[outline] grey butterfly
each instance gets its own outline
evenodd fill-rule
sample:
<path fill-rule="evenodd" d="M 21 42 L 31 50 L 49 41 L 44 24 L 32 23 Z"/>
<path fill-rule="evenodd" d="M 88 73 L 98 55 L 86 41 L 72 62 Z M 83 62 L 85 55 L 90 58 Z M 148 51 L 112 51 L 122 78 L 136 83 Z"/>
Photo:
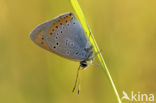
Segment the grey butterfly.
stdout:
<path fill-rule="evenodd" d="M 80 67 L 84 68 L 87 67 L 88 63 L 86 62 L 92 60 L 94 56 L 93 55 L 93 47 L 89 40 L 86 36 L 84 31 L 81 25 L 74 15 L 72 14 L 74 13 L 66 13 L 64 14 L 59 16 L 38 26 L 31 32 L 30 36 L 31 40 L 41 47 L 60 56 L 73 60 L 81 62 L 80 63 L 80 65 L 78 69 L 75 85 L 73 89 L 73 93 L 76 87 L 78 76 L 79 78 Z M 79 94 L 79 89 L 78 92 Z"/>

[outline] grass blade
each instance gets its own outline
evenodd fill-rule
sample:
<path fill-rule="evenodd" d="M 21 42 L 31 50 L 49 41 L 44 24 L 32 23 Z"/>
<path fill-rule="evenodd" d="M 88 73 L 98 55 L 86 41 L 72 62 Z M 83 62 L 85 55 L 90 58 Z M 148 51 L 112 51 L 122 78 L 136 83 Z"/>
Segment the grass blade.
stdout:
<path fill-rule="evenodd" d="M 72 6 L 74 9 L 78 18 L 80 21 L 80 22 L 82 25 L 84 29 L 84 32 L 85 30 L 87 36 L 89 37 L 90 33 L 91 33 L 90 43 L 91 42 L 93 44 L 95 52 L 101 51 L 100 50 L 93 35 L 89 26 L 87 23 L 86 19 L 85 18 L 81 9 L 77 0 L 70 0 L 70 2 L 72 5 Z M 104 71 L 107 76 L 108 80 L 109 80 L 112 87 L 114 91 L 116 96 L 119 103 L 122 103 L 119 95 L 116 88 L 112 78 L 110 74 L 107 66 L 103 57 L 101 53 L 100 53 L 97 55 L 102 67 Z"/>

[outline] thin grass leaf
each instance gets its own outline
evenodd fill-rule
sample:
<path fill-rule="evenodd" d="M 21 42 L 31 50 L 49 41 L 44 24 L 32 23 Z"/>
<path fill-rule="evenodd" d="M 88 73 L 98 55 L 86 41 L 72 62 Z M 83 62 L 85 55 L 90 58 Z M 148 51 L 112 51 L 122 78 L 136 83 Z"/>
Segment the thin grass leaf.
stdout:
<path fill-rule="evenodd" d="M 99 52 L 100 50 L 93 35 L 89 26 L 87 23 L 87 22 L 81 9 L 77 0 L 70 0 L 70 2 L 72 5 L 72 6 L 74 9 L 78 18 L 80 21 L 80 22 L 82 25 L 84 29 L 84 32 L 85 30 L 87 36 L 89 37 L 89 35 L 91 35 L 90 42 L 93 44 L 95 52 Z M 112 78 L 110 74 L 107 66 L 101 53 L 100 53 L 97 55 L 102 67 L 104 71 L 107 76 L 108 80 L 109 80 L 112 87 L 114 91 L 116 96 L 119 103 L 122 103 L 119 95 L 116 88 Z"/>

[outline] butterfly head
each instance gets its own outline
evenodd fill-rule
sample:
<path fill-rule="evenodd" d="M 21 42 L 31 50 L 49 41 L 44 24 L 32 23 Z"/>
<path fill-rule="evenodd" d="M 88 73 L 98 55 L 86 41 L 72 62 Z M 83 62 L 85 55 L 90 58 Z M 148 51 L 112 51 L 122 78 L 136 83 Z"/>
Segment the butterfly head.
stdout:
<path fill-rule="evenodd" d="M 81 67 L 86 68 L 88 65 L 87 61 L 81 61 L 80 64 Z"/>

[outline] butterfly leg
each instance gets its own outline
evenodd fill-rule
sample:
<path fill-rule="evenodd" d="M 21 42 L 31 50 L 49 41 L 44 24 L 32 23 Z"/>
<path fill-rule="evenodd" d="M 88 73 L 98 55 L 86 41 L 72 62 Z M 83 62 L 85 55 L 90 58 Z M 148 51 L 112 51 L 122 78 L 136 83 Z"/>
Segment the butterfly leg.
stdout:
<path fill-rule="evenodd" d="M 93 66 L 97 66 L 96 67 L 101 65 L 95 62 L 94 61 L 92 58 L 91 64 L 93 64 Z"/>
<path fill-rule="evenodd" d="M 92 59 L 92 61 L 94 57 L 95 57 L 100 53 L 101 53 L 102 50 L 98 51 L 97 52 L 92 55 L 94 56 L 92 56 L 88 59 Z"/>

